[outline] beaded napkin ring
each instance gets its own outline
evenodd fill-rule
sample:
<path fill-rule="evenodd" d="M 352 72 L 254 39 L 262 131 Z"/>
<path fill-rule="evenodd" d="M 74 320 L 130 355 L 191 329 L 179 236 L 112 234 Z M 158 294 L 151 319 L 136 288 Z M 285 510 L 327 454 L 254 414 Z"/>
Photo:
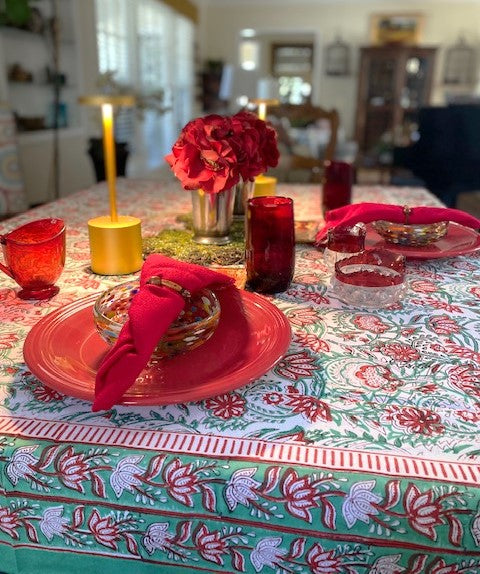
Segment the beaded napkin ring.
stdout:
<path fill-rule="evenodd" d="M 403 210 L 405 217 L 405 222 L 404 222 L 407 226 L 409 223 L 409 217 L 412 211 L 412 208 L 407 205 L 405 205 L 403 206 Z"/>
<path fill-rule="evenodd" d="M 151 276 L 146 282 L 147 284 L 151 284 L 159 286 L 163 286 L 171 289 L 177 292 L 184 298 L 191 298 L 191 292 L 180 285 L 172 281 L 163 278 L 159 276 Z"/>

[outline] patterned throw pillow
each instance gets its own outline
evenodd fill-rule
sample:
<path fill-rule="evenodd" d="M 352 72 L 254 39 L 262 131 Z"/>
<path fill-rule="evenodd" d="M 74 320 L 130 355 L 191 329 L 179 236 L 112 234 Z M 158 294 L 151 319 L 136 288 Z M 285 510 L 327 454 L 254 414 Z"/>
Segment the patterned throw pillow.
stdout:
<path fill-rule="evenodd" d="M 0 103 L 0 217 L 4 218 L 28 209 L 28 204 L 24 188 L 23 179 L 18 160 L 18 151 L 16 139 L 16 127 L 14 118 L 10 108 L 6 104 Z"/>

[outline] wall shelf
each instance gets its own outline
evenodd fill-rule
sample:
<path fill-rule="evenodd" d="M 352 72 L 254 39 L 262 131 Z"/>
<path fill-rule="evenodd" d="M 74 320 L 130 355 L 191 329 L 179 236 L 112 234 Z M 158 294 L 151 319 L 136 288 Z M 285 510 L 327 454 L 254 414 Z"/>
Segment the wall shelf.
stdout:
<path fill-rule="evenodd" d="M 18 137 L 19 159 L 28 199 L 31 205 L 42 203 L 71 192 L 94 179 L 86 153 L 86 137 L 78 102 L 78 96 L 82 89 L 82 38 L 79 33 L 78 21 L 79 7 L 76 0 L 64 0 L 54 3 L 49 0 L 35 1 L 45 24 L 43 33 L 7 26 L 0 27 L 0 99 L 7 101 L 17 117 Z M 32 75 L 32 81 L 15 81 L 15 77 L 9 77 L 9 73 L 16 64 L 21 72 Z M 58 41 L 54 42 L 50 34 L 51 17 L 57 18 Z M 58 45 L 58 66 L 55 59 L 54 45 Z M 57 109 L 57 129 L 53 128 Z"/>
<path fill-rule="evenodd" d="M 42 143 L 47 141 L 51 141 L 55 134 L 54 129 L 44 129 L 40 130 L 24 131 L 18 133 L 18 140 L 22 143 Z M 83 136 L 84 134 L 83 129 L 79 128 L 60 128 L 58 131 L 58 135 L 60 139 L 65 139 L 71 137 Z"/>

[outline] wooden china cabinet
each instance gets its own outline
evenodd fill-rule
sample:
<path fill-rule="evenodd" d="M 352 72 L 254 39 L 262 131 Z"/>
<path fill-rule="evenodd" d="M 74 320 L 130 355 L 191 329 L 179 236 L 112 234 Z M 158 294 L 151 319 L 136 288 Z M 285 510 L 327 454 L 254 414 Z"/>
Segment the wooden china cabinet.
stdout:
<path fill-rule="evenodd" d="M 417 125 L 418 108 L 429 104 L 431 94 L 436 48 L 399 45 L 384 45 L 361 48 L 356 121 L 356 139 L 359 145 L 360 165 L 369 167 L 388 166 L 392 159 L 392 149 L 394 145 L 408 145 Z"/>

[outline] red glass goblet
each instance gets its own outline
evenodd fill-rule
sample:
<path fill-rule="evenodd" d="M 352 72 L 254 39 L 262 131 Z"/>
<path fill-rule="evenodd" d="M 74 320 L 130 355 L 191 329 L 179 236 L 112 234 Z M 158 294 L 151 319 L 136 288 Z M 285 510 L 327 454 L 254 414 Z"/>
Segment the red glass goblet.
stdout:
<path fill-rule="evenodd" d="M 293 199 L 279 196 L 262 196 L 249 199 L 247 203 L 246 246 L 246 272 L 247 276 L 246 285 L 247 289 L 262 293 L 273 293 L 285 291 L 291 283 L 294 274 L 295 256 L 295 243 Z"/>
<path fill-rule="evenodd" d="M 346 162 L 338 161 L 325 161 L 325 168 L 324 179 L 322 187 L 322 210 L 324 214 L 331 210 L 351 204 L 353 178 L 354 174 L 352 165 Z"/>
<path fill-rule="evenodd" d="M 5 263 L 0 265 L 0 269 L 12 278 L 22 289 L 18 292 L 18 296 L 23 299 L 47 299 L 58 293 L 59 289 L 55 283 L 61 274 L 64 267 L 66 254 L 65 237 L 65 225 L 62 220 L 54 218 L 32 221 L 0 237 Z"/>

